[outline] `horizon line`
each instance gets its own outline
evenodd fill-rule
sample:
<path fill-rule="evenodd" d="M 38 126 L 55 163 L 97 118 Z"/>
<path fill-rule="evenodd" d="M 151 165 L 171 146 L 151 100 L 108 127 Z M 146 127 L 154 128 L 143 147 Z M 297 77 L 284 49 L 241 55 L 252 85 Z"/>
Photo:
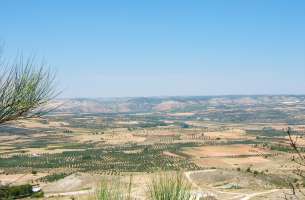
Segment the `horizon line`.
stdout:
<path fill-rule="evenodd" d="M 261 96 L 305 96 L 305 94 L 217 94 L 215 95 L 163 95 L 139 96 L 117 96 L 99 97 L 65 97 L 55 98 L 55 100 L 66 99 L 115 99 L 134 98 L 168 98 L 187 97 L 236 97 L 240 96 L 242 97 Z"/>

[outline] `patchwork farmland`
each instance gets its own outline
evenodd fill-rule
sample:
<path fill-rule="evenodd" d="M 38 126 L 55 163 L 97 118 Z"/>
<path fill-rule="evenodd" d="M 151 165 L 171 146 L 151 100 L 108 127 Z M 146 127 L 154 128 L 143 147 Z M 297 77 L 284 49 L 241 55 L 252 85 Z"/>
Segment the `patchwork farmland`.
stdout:
<path fill-rule="evenodd" d="M 293 131 L 293 137 L 299 137 L 300 151 L 304 153 L 303 144 L 303 137 L 305 126 L 300 120 L 304 114 L 298 110 L 292 111 L 284 106 L 279 101 L 277 105 L 268 103 L 254 105 L 234 104 L 234 109 L 227 104 L 225 109 L 221 102 L 212 109 L 207 109 L 207 105 L 201 108 L 192 109 L 194 105 L 182 108 L 158 111 L 149 109 L 136 112 L 82 113 L 61 110 L 50 114 L 41 119 L 22 120 L 1 127 L 0 160 L 0 179 L 2 184 L 16 185 L 29 183 L 41 187 L 48 199 L 56 198 L 63 199 L 72 198 L 87 199 L 98 186 L 101 180 L 117 180 L 128 185 L 129 177 L 132 177 L 132 194 L 135 199 L 145 199 L 147 194 L 143 185 L 147 185 L 151 179 L 160 173 L 171 174 L 178 171 L 183 173 L 183 177 L 191 184 L 193 194 L 209 194 L 218 199 L 248 199 L 258 199 L 266 197 L 270 199 L 277 199 L 279 194 L 289 190 L 289 182 L 297 179 L 293 173 L 295 162 L 290 162 L 294 155 L 293 150 L 290 146 L 286 130 L 289 126 Z M 283 118 L 278 118 L 278 113 L 269 111 L 275 108 L 281 107 L 287 115 Z M 256 112 L 261 113 L 255 121 L 251 123 L 251 117 Z M 221 111 L 223 116 L 218 115 Z"/>

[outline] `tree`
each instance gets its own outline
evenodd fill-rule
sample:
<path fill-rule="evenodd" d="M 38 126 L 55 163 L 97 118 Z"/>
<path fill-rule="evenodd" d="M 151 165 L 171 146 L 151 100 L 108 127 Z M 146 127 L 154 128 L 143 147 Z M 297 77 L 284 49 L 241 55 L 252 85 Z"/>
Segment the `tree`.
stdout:
<path fill-rule="evenodd" d="M 46 104 L 57 95 L 55 91 L 54 82 L 54 74 L 43 64 L 37 64 L 34 58 L 30 57 L 24 60 L 23 56 L 19 56 L 13 64 L 8 64 L 3 61 L 0 62 L 0 125 L 15 120 L 34 117 L 40 116 L 51 110 L 45 106 Z"/>
<path fill-rule="evenodd" d="M 297 142 L 299 138 L 303 137 L 298 135 L 293 134 L 292 128 L 288 128 L 287 133 L 287 134 L 289 138 L 290 145 L 293 150 L 292 158 L 291 160 L 294 164 L 295 168 L 294 166 L 293 172 L 296 177 L 293 181 L 289 181 L 288 184 L 289 184 L 291 188 L 291 192 L 285 194 L 285 199 L 288 200 L 292 200 L 305 199 L 305 162 L 304 147 L 300 147 Z"/>

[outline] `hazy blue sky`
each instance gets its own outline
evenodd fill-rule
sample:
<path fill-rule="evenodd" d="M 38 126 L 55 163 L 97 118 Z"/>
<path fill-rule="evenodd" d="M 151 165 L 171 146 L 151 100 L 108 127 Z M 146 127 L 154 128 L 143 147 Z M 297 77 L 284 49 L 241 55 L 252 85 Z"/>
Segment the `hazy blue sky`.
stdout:
<path fill-rule="evenodd" d="M 305 94 L 305 0 L 212 0 L 208 1 L 204 0 L 149 0 L 95 1 L 85 0 L 81 1 L 71 0 L 0 0 L 0 40 L 5 41 L 5 55 L 10 59 L 19 51 L 29 54 L 34 54 L 39 58 L 44 58 L 57 71 L 59 86 L 63 91 L 62 97 L 150 96 L 169 95 L 204 95 L 227 94 Z"/>

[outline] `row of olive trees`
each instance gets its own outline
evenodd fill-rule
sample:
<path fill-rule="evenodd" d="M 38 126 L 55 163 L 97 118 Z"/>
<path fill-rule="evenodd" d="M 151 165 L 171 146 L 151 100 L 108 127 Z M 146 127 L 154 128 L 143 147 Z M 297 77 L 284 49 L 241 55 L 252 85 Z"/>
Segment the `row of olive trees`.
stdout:
<path fill-rule="evenodd" d="M 54 83 L 55 77 L 45 65 L 36 63 L 34 58 L 24 58 L 23 56 L 19 56 L 13 63 L 5 60 L 0 56 L 0 126 L 8 122 L 24 118 L 40 116 L 49 111 L 49 108 L 46 108 L 46 104 L 57 95 Z"/>

